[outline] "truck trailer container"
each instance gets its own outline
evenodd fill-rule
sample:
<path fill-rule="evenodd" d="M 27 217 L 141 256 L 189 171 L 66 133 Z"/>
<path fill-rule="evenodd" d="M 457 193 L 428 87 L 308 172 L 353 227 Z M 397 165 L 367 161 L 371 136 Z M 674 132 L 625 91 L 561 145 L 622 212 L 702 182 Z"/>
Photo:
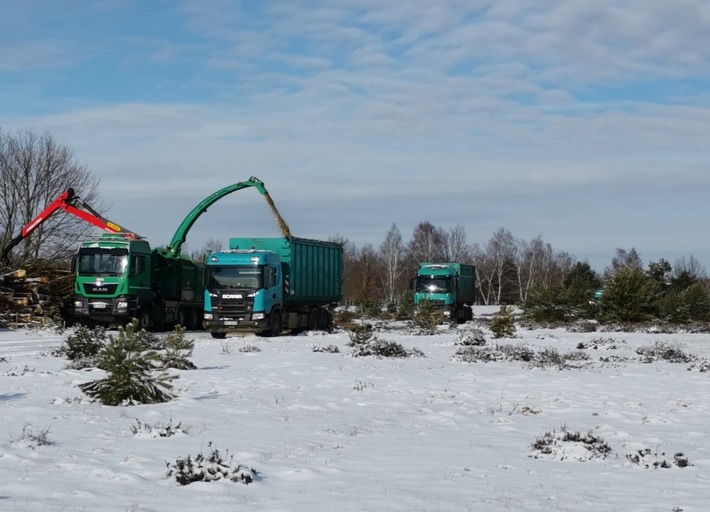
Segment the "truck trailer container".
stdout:
<path fill-rule="evenodd" d="M 334 306 L 342 300 L 342 287 L 343 253 L 342 246 L 338 243 L 292 237 L 275 238 L 231 238 L 228 251 L 213 253 L 207 259 L 205 273 L 205 293 L 203 326 L 214 338 L 224 338 L 229 332 L 255 332 L 270 336 L 277 336 L 285 329 L 296 331 L 315 329 L 328 330 L 332 325 L 332 314 L 329 308 Z"/>

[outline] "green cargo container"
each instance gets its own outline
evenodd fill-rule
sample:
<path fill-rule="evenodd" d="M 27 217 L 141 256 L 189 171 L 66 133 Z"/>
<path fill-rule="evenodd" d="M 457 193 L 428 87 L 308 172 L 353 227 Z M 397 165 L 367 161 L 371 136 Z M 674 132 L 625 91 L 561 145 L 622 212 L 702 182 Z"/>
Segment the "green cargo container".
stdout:
<path fill-rule="evenodd" d="M 331 242 L 291 237 L 287 238 L 230 238 L 229 250 L 257 250 L 274 252 L 280 257 L 284 278 L 284 305 L 324 305 L 341 302 L 342 298 L 342 245 Z"/>

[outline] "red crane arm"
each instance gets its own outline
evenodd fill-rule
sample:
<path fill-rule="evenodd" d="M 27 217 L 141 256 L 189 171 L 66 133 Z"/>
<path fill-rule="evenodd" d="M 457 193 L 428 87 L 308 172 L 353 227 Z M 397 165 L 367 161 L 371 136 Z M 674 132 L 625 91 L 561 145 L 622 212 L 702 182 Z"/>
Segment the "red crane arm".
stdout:
<path fill-rule="evenodd" d="M 68 188 L 65 192 L 61 194 L 40 213 L 27 224 L 23 227 L 22 231 L 3 249 L 1 258 L 4 264 L 8 264 L 8 255 L 11 249 L 17 245 L 50 217 L 59 210 L 63 210 L 107 232 L 124 234 L 125 238 L 137 239 L 141 237 L 135 233 L 122 227 L 103 217 L 85 203 L 77 196 L 72 188 Z M 83 209 L 76 206 L 80 205 Z"/>

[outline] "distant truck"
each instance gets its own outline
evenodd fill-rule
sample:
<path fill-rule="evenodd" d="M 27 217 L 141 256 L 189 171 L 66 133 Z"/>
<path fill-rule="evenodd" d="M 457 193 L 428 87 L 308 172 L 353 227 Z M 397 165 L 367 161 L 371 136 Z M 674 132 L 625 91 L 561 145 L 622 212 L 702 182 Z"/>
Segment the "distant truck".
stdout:
<path fill-rule="evenodd" d="M 414 287 L 414 303 L 416 308 L 423 301 L 428 300 L 436 307 L 441 309 L 445 317 L 458 323 L 463 323 L 474 318 L 471 307 L 475 300 L 476 291 L 475 286 L 475 266 L 451 262 L 445 263 L 421 263 L 416 276 Z"/>
<path fill-rule="evenodd" d="M 329 308 L 342 300 L 343 249 L 338 243 L 290 237 L 276 238 L 230 238 L 229 251 L 212 253 L 206 261 L 203 328 L 215 338 L 221 339 L 231 332 L 255 332 L 268 336 L 278 336 L 285 328 L 296 332 L 306 330 L 328 330 L 332 325 L 332 315 Z"/>

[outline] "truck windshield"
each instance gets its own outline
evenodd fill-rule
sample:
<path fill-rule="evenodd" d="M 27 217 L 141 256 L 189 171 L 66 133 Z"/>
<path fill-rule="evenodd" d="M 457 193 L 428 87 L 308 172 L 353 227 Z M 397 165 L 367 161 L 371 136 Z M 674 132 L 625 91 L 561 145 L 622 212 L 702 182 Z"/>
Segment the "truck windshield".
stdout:
<path fill-rule="evenodd" d="M 451 279 L 447 277 L 438 277 L 418 276 L 416 282 L 416 292 L 421 293 L 448 293 L 450 290 L 450 283 Z"/>
<path fill-rule="evenodd" d="M 128 263 L 128 249 L 98 248 L 80 248 L 77 266 L 80 275 L 113 276 L 121 276 L 125 274 Z"/>
<path fill-rule="evenodd" d="M 207 268 L 208 286 L 209 289 L 247 288 L 257 290 L 263 288 L 263 266 L 210 266 Z"/>

